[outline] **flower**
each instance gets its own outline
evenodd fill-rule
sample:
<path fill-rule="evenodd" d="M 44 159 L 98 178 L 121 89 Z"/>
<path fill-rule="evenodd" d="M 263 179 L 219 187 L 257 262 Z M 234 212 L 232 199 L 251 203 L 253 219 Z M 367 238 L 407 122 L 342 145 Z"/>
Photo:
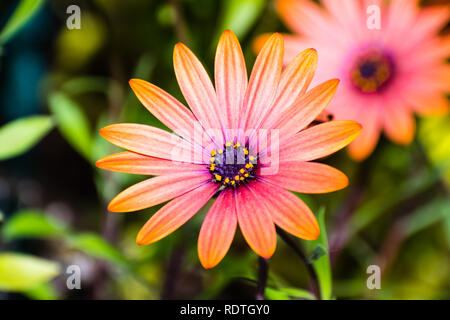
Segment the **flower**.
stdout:
<path fill-rule="evenodd" d="M 282 19 L 296 34 L 285 36 L 286 55 L 284 63 L 290 62 L 301 49 L 312 47 L 318 50 L 321 60 L 316 72 L 318 82 L 331 77 L 338 77 L 342 84 L 328 109 L 337 119 L 352 119 L 362 124 L 363 129 L 360 135 L 350 145 L 348 149 L 350 156 L 356 160 L 363 160 L 373 152 L 382 130 L 393 142 L 404 145 L 409 144 L 414 137 L 415 129 L 414 111 L 422 115 L 446 113 L 448 109 L 448 101 L 444 94 L 450 91 L 450 67 L 445 62 L 450 53 L 450 36 L 438 37 L 437 33 L 449 19 L 449 6 L 419 8 L 418 0 L 396 0 L 389 3 L 379 0 L 322 0 L 323 8 L 309 0 L 277 0 L 276 4 L 277 10 Z M 263 35 L 254 41 L 255 50 L 259 50 L 267 37 Z"/>
<path fill-rule="evenodd" d="M 256 60 L 249 82 L 242 50 L 236 37 L 231 31 L 225 31 L 220 39 L 215 60 L 215 89 L 201 63 L 187 47 L 179 43 L 174 48 L 174 67 L 179 86 L 192 112 L 163 90 L 145 81 L 134 79 L 129 83 L 139 99 L 148 110 L 178 135 L 154 127 L 138 124 L 114 124 L 101 129 L 100 134 L 112 143 L 129 151 L 107 156 L 96 163 L 98 167 L 114 171 L 136 174 L 158 175 L 128 188 L 115 197 L 109 205 L 109 211 L 124 212 L 140 210 L 171 200 L 152 216 L 137 235 L 137 243 L 142 245 L 152 243 L 168 235 L 194 216 L 214 195 L 218 194 L 204 220 L 199 234 L 198 245 L 199 259 L 206 269 L 218 264 L 228 251 L 238 225 L 249 246 L 260 256 L 268 258 L 275 252 L 276 234 L 275 224 L 296 236 L 305 239 L 316 239 L 319 234 L 319 227 L 314 215 L 304 202 L 286 189 L 304 193 L 324 193 L 341 189 L 348 185 L 348 178 L 343 173 L 327 165 L 310 161 L 330 154 L 344 147 L 356 137 L 362 127 L 354 121 L 332 121 L 305 129 L 328 104 L 337 88 L 338 80 L 329 80 L 307 92 L 316 65 L 317 55 L 314 49 L 304 50 L 282 73 L 283 41 L 281 34 L 274 34 L 266 42 Z M 271 131 L 269 136 L 257 132 Z M 270 139 L 268 144 L 260 143 Z"/>

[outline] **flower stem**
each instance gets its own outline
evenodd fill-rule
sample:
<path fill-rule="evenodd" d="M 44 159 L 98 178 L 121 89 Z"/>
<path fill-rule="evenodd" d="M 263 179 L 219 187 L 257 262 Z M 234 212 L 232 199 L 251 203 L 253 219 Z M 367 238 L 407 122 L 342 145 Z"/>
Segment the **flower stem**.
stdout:
<path fill-rule="evenodd" d="M 258 275 L 258 279 L 256 293 L 256 300 L 264 300 L 265 298 L 265 290 L 267 282 L 269 267 L 268 259 L 262 258 L 264 257 L 259 257 L 259 261 L 258 259 L 259 264 Z"/>
<path fill-rule="evenodd" d="M 319 283 L 317 274 L 315 270 L 300 247 L 298 245 L 292 237 L 287 234 L 283 229 L 277 228 L 277 232 L 280 237 L 296 254 L 300 258 L 304 264 L 309 274 L 311 280 L 312 290 L 314 295 L 318 298 L 320 297 Z"/>

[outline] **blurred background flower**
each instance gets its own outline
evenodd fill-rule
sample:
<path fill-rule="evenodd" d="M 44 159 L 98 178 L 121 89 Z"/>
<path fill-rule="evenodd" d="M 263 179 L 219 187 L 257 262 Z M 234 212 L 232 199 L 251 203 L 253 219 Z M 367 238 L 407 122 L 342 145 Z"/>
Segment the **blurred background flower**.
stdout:
<path fill-rule="evenodd" d="M 21 0 L 0 2 L 0 91 L 0 298 L 73 299 L 235 298 L 251 298 L 255 296 L 258 267 L 257 256 L 248 250 L 242 235 L 238 234 L 226 259 L 213 270 L 202 270 L 196 255 L 196 241 L 205 212 L 201 212 L 178 231 L 154 245 L 141 247 L 135 244 L 135 232 L 159 206 L 131 215 L 114 214 L 106 211 L 107 201 L 121 190 L 143 179 L 143 177 L 102 171 L 94 167 L 95 160 L 118 150 L 98 136 L 98 130 L 108 124 L 119 122 L 143 123 L 162 128 L 167 128 L 143 108 L 128 86 L 128 79 L 141 78 L 162 87 L 179 100 L 183 98 L 175 80 L 172 64 L 172 53 L 175 43 L 182 41 L 196 53 L 211 76 L 213 71 L 215 47 L 222 31 L 229 28 L 236 33 L 243 47 L 247 66 L 253 65 L 255 56 L 250 47 L 254 37 L 267 32 L 288 32 L 276 13 L 273 1 L 253 0 L 221 0 L 122 1 L 118 0 L 70 1 Z M 356 164 L 342 151 L 322 161 L 344 170 L 352 184 L 346 190 L 324 195 L 300 196 L 317 215 L 322 232 L 318 240 L 308 243 L 302 240 L 281 242 L 270 262 L 266 299 L 312 299 L 319 289 L 321 298 L 372 298 L 423 299 L 450 298 L 450 211 L 449 194 L 450 178 L 449 117 L 418 120 L 418 136 L 409 146 L 397 146 L 381 138 L 374 153 L 363 163 Z M 381 290 L 368 290 L 366 267 L 376 263 L 382 270 Z M 81 28 L 69 30 L 66 25 L 68 5 L 79 5 L 81 12 Z M 66 269 L 71 265 L 79 266 L 81 271 L 81 289 L 68 290 Z M 292 246 L 302 251 L 304 260 L 293 254 Z M 422 7 L 437 2 L 445 5 L 449 1 L 422 1 Z"/>

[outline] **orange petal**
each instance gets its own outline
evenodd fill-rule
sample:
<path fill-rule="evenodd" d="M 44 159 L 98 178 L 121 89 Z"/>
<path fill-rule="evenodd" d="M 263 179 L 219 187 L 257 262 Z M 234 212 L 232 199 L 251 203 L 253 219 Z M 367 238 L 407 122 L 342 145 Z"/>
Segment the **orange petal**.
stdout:
<path fill-rule="evenodd" d="M 118 146 L 134 152 L 165 159 L 177 161 L 203 163 L 203 154 L 199 147 L 195 147 L 187 141 L 179 137 L 164 130 L 150 126 L 138 124 L 114 124 L 101 129 L 100 133 L 105 139 Z"/>
<path fill-rule="evenodd" d="M 143 80 L 137 79 L 132 79 L 128 82 L 142 104 L 157 118 L 169 128 L 189 141 L 193 141 L 195 137 L 200 136 L 199 134 L 195 134 L 194 130 L 197 128 L 196 124 L 198 121 L 189 109 L 168 93 L 156 86 Z M 201 141 L 195 141 L 200 144 L 201 146 Z"/>
<path fill-rule="evenodd" d="M 245 95 L 248 80 L 245 62 L 241 47 L 237 38 L 232 31 L 226 30 L 221 37 L 217 49 L 215 61 L 215 82 L 218 102 L 220 107 L 219 110 L 220 117 L 225 120 L 224 123 L 226 129 L 237 129 L 239 124 L 240 114 Z"/>
<path fill-rule="evenodd" d="M 276 7 L 279 14 L 282 19 L 291 29 L 297 33 L 306 35 L 312 38 L 316 37 L 318 34 L 325 35 L 333 30 L 331 23 L 333 21 L 325 11 L 312 1 L 306 0 L 276 0 Z M 338 38 L 338 32 L 333 36 Z M 333 41 L 332 37 L 330 37 L 330 41 Z"/>
<path fill-rule="evenodd" d="M 361 161 L 368 157 L 372 152 L 374 150 L 380 135 L 381 129 L 381 122 L 379 110 L 378 105 L 367 105 L 358 110 L 354 118 L 359 123 L 363 126 L 361 132 L 355 140 L 349 145 L 348 150 L 349 154 L 353 159 L 357 161 Z"/>
<path fill-rule="evenodd" d="M 254 39 L 252 43 L 252 47 L 255 53 L 258 54 L 262 49 L 267 41 L 272 35 L 272 33 L 265 33 L 267 34 L 262 34 L 258 36 Z"/>
<path fill-rule="evenodd" d="M 413 114 L 405 105 L 390 104 L 385 107 L 384 113 L 384 130 L 387 136 L 393 141 L 399 144 L 405 145 L 411 143 L 414 137 L 415 129 L 415 122 Z"/>
<path fill-rule="evenodd" d="M 107 210 L 114 212 L 129 212 L 144 209 L 167 201 L 198 187 L 211 179 L 211 175 L 207 172 L 203 173 L 193 172 L 180 172 L 151 178 L 136 184 L 126 189 L 116 196 L 110 203 Z"/>
<path fill-rule="evenodd" d="M 179 42 L 175 47 L 173 58 L 176 77 L 180 88 L 187 102 L 197 119 L 199 119 L 205 129 L 222 129 L 224 124 L 219 116 L 219 108 L 215 91 L 210 78 L 201 63 L 191 50 Z M 216 136 L 215 139 L 219 145 L 222 145 L 223 136 Z"/>
<path fill-rule="evenodd" d="M 136 239 L 137 244 L 142 245 L 150 244 L 159 240 L 176 230 L 185 223 L 201 209 L 216 192 L 219 186 L 217 184 L 207 183 L 169 202 L 152 216 L 142 228 L 139 232 Z"/>
<path fill-rule="evenodd" d="M 314 215 L 305 203 L 298 197 L 285 189 L 263 182 L 254 185 L 256 193 L 261 196 L 260 199 L 268 208 L 272 216 L 273 220 L 278 226 L 297 237 L 307 240 L 316 240 L 320 233 L 319 225 Z"/>
<path fill-rule="evenodd" d="M 271 216 L 266 206 L 264 206 L 249 185 L 244 185 L 236 189 L 235 193 L 236 201 L 236 207 L 239 225 L 239 226 L 244 237 L 251 248 L 259 255 L 265 258 L 270 258 L 273 254 L 276 248 L 276 230 Z"/>
<path fill-rule="evenodd" d="M 321 124 L 320 124 L 300 132 L 285 144 L 282 147 L 280 151 L 281 157 L 283 161 L 292 160 L 297 160 L 306 161 L 313 160 L 327 156 L 345 147 L 358 136 L 361 130 L 361 125 L 353 121 L 333 121 Z"/>
<path fill-rule="evenodd" d="M 421 115 L 428 116 L 445 115 L 450 108 L 449 101 L 443 94 L 437 93 L 437 94 L 426 97 L 414 99 L 414 101 L 411 99 L 412 106 L 417 113 Z"/>
<path fill-rule="evenodd" d="M 177 162 L 143 155 L 132 152 L 122 152 L 120 153 L 112 154 L 97 161 L 96 166 L 100 168 L 112 171 L 132 174 L 155 175 L 161 175 L 184 171 L 195 171 L 200 172 L 205 170 L 205 165 L 194 164 L 183 162 Z"/>
<path fill-rule="evenodd" d="M 269 38 L 255 61 L 246 93 L 244 104 L 245 108 L 242 112 L 245 112 L 240 127 L 249 130 L 257 129 L 262 120 L 270 109 L 270 106 L 275 97 L 281 74 L 283 57 L 283 40 L 281 34 L 275 33 Z"/>
<path fill-rule="evenodd" d="M 237 218 L 234 195 L 232 189 L 227 189 L 222 191 L 204 219 L 200 232 L 198 242 L 198 253 L 201 264 L 207 269 L 216 266 L 223 258 L 226 254 L 232 242 L 236 230 L 237 222 Z"/>
<path fill-rule="evenodd" d="M 301 193 L 326 193 L 336 191 L 345 188 L 348 184 L 348 179 L 344 173 L 334 168 L 324 164 L 311 162 L 295 161 L 279 162 L 278 174 L 272 175 L 263 175 L 262 179 L 286 189 Z"/>
<path fill-rule="evenodd" d="M 301 96 L 305 93 L 314 75 L 317 64 L 317 53 L 315 49 L 307 49 L 302 52 L 286 67 L 282 73 L 275 101 L 270 109 L 270 117 L 266 117 L 261 126 L 264 128 L 269 127 L 269 124 L 274 122 L 273 118 L 278 118 L 281 113 L 283 112 Z"/>
<path fill-rule="evenodd" d="M 315 119 L 327 106 L 333 97 L 337 89 L 339 83 L 339 79 L 332 79 L 321 84 L 308 91 L 308 92 L 294 103 L 285 111 L 277 122 L 273 127 L 281 129 L 281 135 L 282 139 L 286 139 L 303 129 Z"/>

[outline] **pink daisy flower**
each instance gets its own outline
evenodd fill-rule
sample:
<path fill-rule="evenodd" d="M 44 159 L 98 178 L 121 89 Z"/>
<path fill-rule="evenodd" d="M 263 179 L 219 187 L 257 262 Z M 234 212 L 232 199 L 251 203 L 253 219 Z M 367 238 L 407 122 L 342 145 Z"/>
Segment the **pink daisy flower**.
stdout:
<path fill-rule="evenodd" d="M 224 31 L 218 46 L 215 63 L 215 89 L 203 66 L 191 51 L 181 43 L 174 48 L 174 68 L 180 88 L 190 108 L 188 109 L 165 91 L 143 80 L 131 80 L 130 85 L 145 107 L 177 135 L 154 127 L 138 124 L 116 124 L 103 128 L 100 132 L 105 139 L 128 151 L 105 157 L 97 162 L 97 166 L 109 170 L 135 174 L 156 175 L 125 190 L 113 199 L 108 207 L 111 212 L 126 212 L 140 210 L 169 201 L 149 219 L 137 235 L 137 243 L 143 245 L 155 242 L 174 231 L 190 219 L 211 199 L 218 195 L 202 223 L 198 241 L 199 260 L 206 269 L 218 264 L 228 251 L 238 225 L 249 246 L 260 256 L 268 258 L 274 253 L 276 246 L 276 225 L 296 236 L 305 239 L 316 239 L 319 234 L 319 227 L 314 215 L 304 202 L 287 190 L 305 193 L 327 193 L 344 188 L 348 183 L 347 177 L 341 172 L 327 165 L 309 161 L 326 156 L 346 146 L 359 134 L 361 127 L 354 121 L 333 121 L 307 128 L 329 103 L 338 85 L 338 80 L 329 80 L 307 91 L 316 66 L 317 54 L 313 48 L 302 52 L 282 72 L 283 40 L 280 34 L 274 34 L 268 39 L 257 58 L 248 82 L 244 58 L 237 37 L 230 31 Z"/>
<path fill-rule="evenodd" d="M 444 113 L 448 111 L 448 101 L 444 94 L 450 91 L 450 68 L 445 59 L 450 55 L 450 37 L 438 37 L 437 33 L 449 20 L 449 6 L 419 8 L 418 0 L 397 0 L 393 1 L 371 0 L 322 0 L 323 7 L 309 0 L 277 0 L 276 5 L 279 15 L 296 35 L 284 35 L 286 50 L 284 63 L 290 62 L 299 50 L 311 47 L 318 49 L 321 59 L 316 72 L 316 81 L 322 81 L 331 77 L 338 77 L 342 83 L 327 111 L 335 115 L 336 119 L 351 119 L 363 124 L 362 134 L 349 145 L 349 153 L 355 160 L 361 160 L 367 157 L 374 149 L 382 131 L 393 141 L 399 144 L 408 144 L 413 140 L 415 129 L 414 113 L 425 115 Z M 267 36 L 262 36 L 254 42 L 257 51 Z"/>

